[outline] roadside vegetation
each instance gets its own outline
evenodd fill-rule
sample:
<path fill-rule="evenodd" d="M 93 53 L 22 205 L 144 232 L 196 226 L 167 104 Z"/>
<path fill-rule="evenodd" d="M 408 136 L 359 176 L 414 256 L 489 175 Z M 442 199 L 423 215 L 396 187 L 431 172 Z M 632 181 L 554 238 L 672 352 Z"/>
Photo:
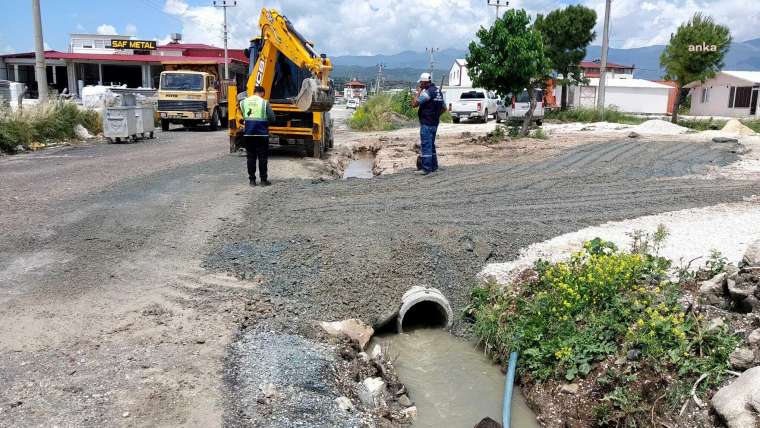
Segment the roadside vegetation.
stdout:
<path fill-rule="evenodd" d="M 81 125 L 94 135 L 103 132 L 99 114 L 91 110 L 82 110 L 76 104 L 66 101 L 54 101 L 42 107 L 30 108 L 14 112 L 9 109 L 0 109 L 0 151 L 7 153 L 15 153 L 17 146 L 21 145 L 26 148 L 33 148 L 37 145 L 43 145 L 58 141 L 75 139 L 75 126 Z"/>
<path fill-rule="evenodd" d="M 699 81 L 704 81 L 715 76 L 724 66 L 724 59 L 729 49 L 732 39 L 729 27 L 715 23 L 712 17 L 695 13 L 688 22 L 680 25 L 675 33 L 671 33 L 670 41 L 661 54 L 660 59 L 660 65 L 665 71 L 664 79 L 676 81 L 676 93 L 671 121 L 677 124 L 680 104 L 683 98 L 684 86 L 690 82 Z M 716 46 L 715 50 L 710 50 L 696 54 L 689 49 L 689 46 L 703 44 Z"/>
<path fill-rule="evenodd" d="M 364 131 L 383 131 L 392 130 L 411 125 L 417 118 L 417 108 L 413 108 L 411 105 L 413 94 L 408 91 L 402 91 L 394 94 L 386 93 L 382 93 L 371 97 L 355 111 L 348 121 L 349 127 L 355 130 Z M 441 117 L 442 122 L 451 122 L 451 117 L 450 113 L 446 112 Z"/>
<path fill-rule="evenodd" d="M 643 117 L 621 112 L 614 109 L 605 109 L 603 115 L 598 109 L 584 108 L 574 108 L 563 111 L 559 110 L 545 111 L 545 120 L 552 120 L 564 123 L 579 122 L 583 123 L 606 122 L 636 125 L 645 122 L 648 118 Z M 714 130 L 721 130 L 726 124 L 727 120 L 709 117 L 703 119 L 679 118 L 677 124 L 697 131 Z M 760 120 L 746 119 L 740 119 L 740 122 L 752 129 L 756 132 L 760 133 Z"/>
<path fill-rule="evenodd" d="M 668 279 L 671 261 L 657 255 L 658 249 L 668 233 L 661 226 L 655 234 L 634 233 L 634 247 L 626 251 L 598 238 L 585 243 L 583 249 L 568 260 L 554 263 L 539 261 L 514 284 L 505 288 L 490 284 L 473 289 L 468 315 L 474 318 L 474 329 L 488 352 L 501 362 L 506 362 L 511 351 L 519 352 L 519 371 L 526 386 L 556 385 L 570 382 L 582 385 L 583 400 L 588 406 L 587 423 L 594 426 L 649 427 L 655 415 L 675 421 L 683 402 L 691 398 L 692 388 L 697 385 L 694 394 L 704 397 L 705 391 L 717 387 L 723 380 L 729 367 L 728 358 L 740 339 L 722 327 L 710 328 L 700 314 L 682 306 L 686 284 Z M 720 255 L 715 255 L 708 267 L 710 275 L 719 265 Z M 573 407 L 579 402 L 571 400 Z"/>
<path fill-rule="evenodd" d="M 603 113 L 597 109 L 587 108 L 575 108 L 562 111 L 558 110 L 545 111 L 545 120 L 555 120 L 561 122 L 581 122 L 585 123 L 600 122 L 604 121 L 609 122 L 636 125 L 642 123 L 648 119 L 624 113 L 614 109 L 605 109 Z"/>

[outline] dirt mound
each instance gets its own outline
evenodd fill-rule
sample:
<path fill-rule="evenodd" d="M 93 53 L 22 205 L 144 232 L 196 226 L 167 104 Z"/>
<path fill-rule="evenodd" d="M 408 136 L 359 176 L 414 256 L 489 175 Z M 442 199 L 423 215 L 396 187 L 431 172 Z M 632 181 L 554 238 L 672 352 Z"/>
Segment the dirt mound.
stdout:
<path fill-rule="evenodd" d="M 746 126 L 736 119 L 730 119 L 721 130 L 721 132 L 739 135 L 753 135 L 756 133 L 752 129 Z"/>
<path fill-rule="evenodd" d="M 654 119 L 643 122 L 631 130 L 640 134 L 678 135 L 688 133 L 690 129 L 673 123 L 658 119 Z"/>

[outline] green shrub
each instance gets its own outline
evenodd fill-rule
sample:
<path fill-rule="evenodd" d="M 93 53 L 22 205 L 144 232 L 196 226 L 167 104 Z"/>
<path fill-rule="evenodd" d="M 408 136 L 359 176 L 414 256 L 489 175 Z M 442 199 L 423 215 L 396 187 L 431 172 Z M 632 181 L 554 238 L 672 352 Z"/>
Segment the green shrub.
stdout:
<path fill-rule="evenodd" d="M 0 111 L 0 150 L 9 153 L 13 153 L 18 145 L 29 147 L 32 143 L 39 143 L 43 144 L 76 138 L 74 130 L 76 125 L 82 125 L 91 133 L 96 135 L 102 131 L 100 116 L 97 112 L 90 110 L 82 110 L 76 104 L 66 101 L 54 101 L 45 106 L 30 108 L 15 112 L 5 109 Z"/>
<path fill-rule="evenodd" d="M 412 124 L 417 118 L 417 113 L 418 109 L 411 107 L 411 102 L 414 95 L 409 91 L 402 91 L 394 94 L 382 93 L 374 96 L 368 99 L 366 103 L 359 107 L 348 121 L 349 127 L 356 130 L 363 131 L 391 130 Z M 452 123 L 452 118 L 449 112 L 444 112 L 440 118 L 441 122 Z"/>
<path fill-rule="evenodd" d="M 600 122 L 604 121 L 609 122 L 629 124 L 639 124 L 645 121 L 646 119 L 623 113 L 613 109 L 606 109 L 602 115 L 598 109 L 582 108 L 574 108 L 563 111 L 557 110 L 546 111 L 545 115 L 545 119 L 550 119 L 557 120 L 561 122 L 578 122 L 587 123 Z"/>
<path fill-rule="evenodd" d="M 752 129 L 757 133 L 760 133 L 760 120 L 752 119 L 754 120 L 742 120 L 741 122 L 746 126 Z"/>
<path fill-rule="evenodd" d="M 473 303 L 470 312 L 475 319 L 474 329 L 491 353 L 504 360 L 511 350 L 520 352 L 520 372 L 539 382 L 551 378 L 571 380 L 588 375 L 596 362 L 615 356 L 625 356 L 630 352 L 639 353 L 645 366 L 662 371 L 670 370 L 679 379 L 692 382 L 700 373 L 711 373 L 713 381 L 721 381 L 728 356 L 737 342 L 736 337 L 720 332 L 706 333 L 701 318 L 693 314 L 685 314 L 677 300 L 682 294 L 679 285 L 666 279 L 670 261 L 655 255 L 620 251 L 613 244 L 597 239 L 585 243 L 584 250 L 573 255 L 569 260 L 555 263 L 540 261 L 534 265 L 539 279 L 519 284 L 516 291 L 504 291 L 492 284 L 473 292 Z"/>
<path fill-rule="evenodd" d="M 532 138 L 546 140 L 544 139 L 548 139 L 548 136 L 542 128 L 538 128 L 530 134 L 531 139 Z"/>
<path fill-rule="evenodd" d="M 711 130 L 717 130 L 722 129 L 725 125 L 727 121 L 725 120 L 716 120 L 711 117 L 707 119 L 679 119 L 678 122 L 679 125 L 698 131 Z"/>

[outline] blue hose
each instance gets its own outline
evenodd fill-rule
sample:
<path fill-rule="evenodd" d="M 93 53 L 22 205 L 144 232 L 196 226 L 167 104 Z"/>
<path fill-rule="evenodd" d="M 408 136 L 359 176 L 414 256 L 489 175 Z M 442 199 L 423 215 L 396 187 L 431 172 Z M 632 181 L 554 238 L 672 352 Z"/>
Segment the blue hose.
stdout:
<path fill-rule="evenodd" d="M 510 428 L 511 418 L 511 409 L 512 397 L 518 353 L 513 351 L 510 355 L 507 373 L 505 383 L 503 407 L 502 422 L 503 428 Z"/>

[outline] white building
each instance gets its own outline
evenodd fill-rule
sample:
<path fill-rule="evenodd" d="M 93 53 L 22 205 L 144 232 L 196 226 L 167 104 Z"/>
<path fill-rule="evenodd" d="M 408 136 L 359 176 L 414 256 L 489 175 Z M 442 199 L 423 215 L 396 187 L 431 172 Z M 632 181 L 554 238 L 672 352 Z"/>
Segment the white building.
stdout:
<path fill-rule="evenodd" d="M 622 112 L 656 114 L 666 114 L 668 110 L 668 98 L 671 87 L 663 84 L 647 80 L 631 78 L 619 78 L 607 78 L 605 93 L 605 107 L 616 109 Z M 589 78 L 589 85 L 573 86 L 568 87 L 568 106 L 578 108 L 595 108 L 597 101 L 599 78 Z M 554 89 L 558 106 L 561 102 L 561 86 Z"/>
<path fill-rule="evenodd" d="M 700 116 L 752 117 L 760 117 L 760 109 L 758 109 L 758 93 L 760 89 L 760 71 L 722 71 L 717 73 L 715 77 L 704 82 L 695 81 L 684 86 L 691 90 L 691 101 L 690 114 Z"/>
<path fill-rule="evenodd" d="M 456 59 L 449 72 L 448 86 L 467 87 L 472 87 L 472 82 L 468 74 L 466 61 L 463 59 Z"/>

